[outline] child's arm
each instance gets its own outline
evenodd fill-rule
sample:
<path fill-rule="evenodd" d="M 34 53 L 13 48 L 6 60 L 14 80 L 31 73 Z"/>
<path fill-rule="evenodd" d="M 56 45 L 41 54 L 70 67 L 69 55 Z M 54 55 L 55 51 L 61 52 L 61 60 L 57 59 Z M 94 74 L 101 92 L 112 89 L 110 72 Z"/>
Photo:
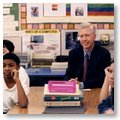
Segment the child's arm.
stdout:
<path fill-rule="evenodd" d="M 27 107 L 28 103 L 28 99 L 22 86 L 19 78 L 19 71 L 15 69 L 14 68 L 11 74 L 13 75 L 13 79 L 15 80 L 17 88 L 18 94 L 18 102 L 20 107 L 23 107 L 21 108 Z"/>
<path fill-rule="evenodd" d="M 105 70 L 105 74 L 106 74 L 102 88 L 100 94 L 100 103 L 104 98 L 105 100 L 108 95 L 109 97 L 109 83 L 108 79 L 109 81 L 108 70 L 108 66 Z"/>

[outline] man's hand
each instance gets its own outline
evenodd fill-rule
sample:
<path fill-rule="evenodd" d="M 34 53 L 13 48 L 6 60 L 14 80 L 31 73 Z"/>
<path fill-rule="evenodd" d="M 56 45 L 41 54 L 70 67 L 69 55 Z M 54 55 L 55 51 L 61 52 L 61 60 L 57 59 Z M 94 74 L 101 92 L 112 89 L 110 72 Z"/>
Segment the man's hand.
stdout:
<path fill-rule="evenodd" d="M 80 81 L 79 83 L 77 76 L 76 78 L 72 78 L 68 81 L 76 81 L 77 84 L 80 84 Z"/>

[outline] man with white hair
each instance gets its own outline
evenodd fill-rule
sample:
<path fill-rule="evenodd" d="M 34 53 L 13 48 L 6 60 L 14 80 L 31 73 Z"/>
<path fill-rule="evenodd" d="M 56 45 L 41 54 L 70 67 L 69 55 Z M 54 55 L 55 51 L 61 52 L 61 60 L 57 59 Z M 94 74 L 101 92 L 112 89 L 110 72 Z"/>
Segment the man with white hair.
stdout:
<path fill-rule="evenodd" d="M 96 31 L 95 27 L 93 24 L 89 23 L 82 23 L 80 26 L 78 34 L 78 36 L 80 39 L 80 46 L 73 49 L 69 52 L 68 68 L 66 69 L 65 80 L 76 80 L 77 83 L 81 86 L 85 88 L 97 88 L 102 87 L 102 85 L 104 81 L 105 74 L 104 70 L 108 65 L 109 67 L 110 61 L 111 59 L 110 54 L 108 50 L 98 45 L 95 45 Z"/>

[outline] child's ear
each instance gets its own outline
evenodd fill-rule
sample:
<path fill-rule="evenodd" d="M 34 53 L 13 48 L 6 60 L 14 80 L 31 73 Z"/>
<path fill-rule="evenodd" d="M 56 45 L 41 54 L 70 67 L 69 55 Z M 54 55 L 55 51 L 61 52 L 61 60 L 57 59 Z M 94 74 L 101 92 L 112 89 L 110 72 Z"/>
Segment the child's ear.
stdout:
<path fill-rule="evenodd" d="M 20 69 L 20 65 L 18 65 L 17 68 L 18 71 Z"/>

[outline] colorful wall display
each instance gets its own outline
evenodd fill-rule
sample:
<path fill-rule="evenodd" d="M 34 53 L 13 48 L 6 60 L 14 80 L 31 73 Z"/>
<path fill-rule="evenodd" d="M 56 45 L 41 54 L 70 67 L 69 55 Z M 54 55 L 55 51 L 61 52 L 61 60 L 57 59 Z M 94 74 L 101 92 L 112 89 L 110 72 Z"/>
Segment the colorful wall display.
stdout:
<path fill-rule="evenodd" d="M 88 4 L 88 16 L 114 16 L 114 4 Z"/>
<path fill-rule="evenodd" d="M 21 28 L 22 30 L 29 29 L 66 29 L 76 29 L 80 26 L 78 25 L 82 22 L 71 22 L 71 19 L 76 18 L 80 19 L 79 18 L 89 17 L 106 16 L 106 17 L 113 16 L 114 18 L 114 4 L 96 4 L 78 3 L 80 4 L 72 3 L 70 4 L 66 3 L 62 4 L 64 3 L 59 4 L 53 3 L 54 4 L 50 3 L 38 4 L 31 4 L 33 3 L 25 4 L 21 3 L 20 6 L 21 17 L 20 18 Z M 106 22 L 93 22 L 96 26 L 97 29 L 114 29 L 114 21 L 112 22 L 107 21 L 109 22 L 104 21 Z M 61 22 L 55 22 L 54 23 L 55 16 L 58 17 L 63 17 L 61 20 Z M 69 22 L 64 22 L 65 19 L 68 18 L 69 16 Z M 54 21 L 52 22 L 46 22 L 44 21 L 48 18 L 50 20 L 48 21 Z M 33 10 L 36 10 L 36 13 L 33 13 Z M 51 20 L 53 16 L 54 19 L 52 20 Z M 39 22 L 42 21 L 44 22 Z M 44 8 L 44 12 L 43 10 Z M 49 18 L 47 17 L 51 17 Z"/>
<path fill-rule="evenodd" d="M 14 32 L 12 31 L 16 31 L 19 30 L 25 33 L 24 34 L 24 35 L 19 34 L 19 36 L 22 36 L 23 42 L 25 39 L 25 43 L 30 42 L 31 36 L 34 36 L 34 34 L 40 35 L 41 36 L 42 35 L 44 39 L 43 41 L 51 41 L 58 42 L 57 45 L 59 44 L 58 50 L 57 50 L 60 55 L 60 44 L 63 37 L 62 36 L 66 31 L 73 30 L 78 31 L 77 30 L 82 22 L 92 22 L 95 26 L 97 30 L 97 36 L 96 40 L 100 40 L 101 33 L 102 34 L 108 34 L 109 32 L 111 40 L 114 41 L 114 4 L 102 4 L 82 3 L 19 3 L 15 3 L 11 4 L 5 4 L 9 7 L 5 7 L 4 12 L 10 15 L 4 15 L 4 22 L 9 20 L 7 19 L 12 19 L 12 20 L 11 24 L 4 24 L 4 27 L 6 27 L 5 31 L 9 29 L 9 27 L 13 34 Z M 59 34 L 50 35 L 54 33 L 40 33 L 40 31 L 47 30 L 45 31 L 52 30 L 56 30 L 54 29 L 59 30 Z M 18 22 L 18 26 L 14 26 L 14 29 L 12 29 L 16 22 Z M 24 53 L 26 49 L 23 48 Z M 51 48 L 50 45 L 49 48 Z M 46 42 L 44 43 L 47 44 Z"/>

